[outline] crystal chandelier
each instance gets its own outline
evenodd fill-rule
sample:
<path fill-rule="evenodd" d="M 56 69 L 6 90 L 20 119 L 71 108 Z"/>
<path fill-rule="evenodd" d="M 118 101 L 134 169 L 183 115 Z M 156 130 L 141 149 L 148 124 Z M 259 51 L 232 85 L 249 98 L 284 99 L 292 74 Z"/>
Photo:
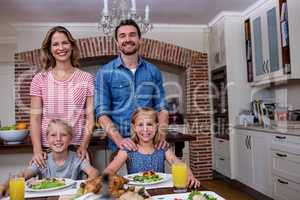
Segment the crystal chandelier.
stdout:
<path fill-rule="evenodd" d="M 131 0 L 131 6 L 130 8 L 129 0 L 111 0 L 111 8 L 109 11 L 108 6 L 108 1 L 110 0 L 103 0 L 104 2 L 104 9 L 103 7 L 101 18 L 98 24 L 98 29 L 103 31 L 104 34 L 108 35 L 112 35 L 114 32 L 115 28 L 119 25 L 120 21 L 124 20 L 125 19 L 133 19 L 139 26 L 142 34 L 143 34 L 151 30 L 153 27 L 149 20 L 149 13 L 150 9 L 148 4 L 147 6 L 146 4 L 144 17 L 141 16 L 137 14 L 137 12 L 135 0 Z"/>

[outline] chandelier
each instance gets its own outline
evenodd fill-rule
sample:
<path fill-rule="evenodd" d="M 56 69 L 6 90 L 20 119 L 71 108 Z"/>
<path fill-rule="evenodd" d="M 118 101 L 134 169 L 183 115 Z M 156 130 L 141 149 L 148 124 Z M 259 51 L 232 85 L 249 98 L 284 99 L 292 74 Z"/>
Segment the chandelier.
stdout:
<path fill-rule="evenodd" d="M 147 6 L 146 4 L 144 17 L 141 17 L 143 16 L 137 14 L 137 12 L 135 0 L 131 0 L 131 6 L 130 8 L 129 0 L 111 0 L 111 8 L 109 11 L 108 6 L 108 1 L 110 0 L 103 0 L 104 4 L 104 6 L 102 12 L 101 18 L 98 24 L 98 28 L 100 31 L 101 29 L 104 34 L 108 35 L 112 35 L 114 32 L 115 28 L 119 25 L 120 21 L 127 19 L 131 19 L 135 21 L 139 26 L 142 34 L 143 34 L 151 30 L 153 27 L 149 20 L 149 15 L 150 9 L 148 4 Z"/>

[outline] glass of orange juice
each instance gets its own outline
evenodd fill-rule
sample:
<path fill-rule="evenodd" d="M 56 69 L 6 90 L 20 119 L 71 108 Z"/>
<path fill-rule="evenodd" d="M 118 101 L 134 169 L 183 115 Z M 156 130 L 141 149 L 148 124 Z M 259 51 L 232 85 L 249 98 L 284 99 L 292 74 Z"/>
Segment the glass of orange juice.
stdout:
<path fill-rule="evenodd" d="M 185 192 L 187 191 L 188 181 L 188 168 L 186 164 L 182 162 L 178 162 L 173 164 L 172 165 L 172 176 L 173 180 L 174 192 Z"/>
<path fill-rule="evenodd" d="M 24 194 L 25 183 L 25 179 L 14 173 L 10 173 L 9 176 L 9 192 L 10 200 L 24 200 L 25 192 Z"/>

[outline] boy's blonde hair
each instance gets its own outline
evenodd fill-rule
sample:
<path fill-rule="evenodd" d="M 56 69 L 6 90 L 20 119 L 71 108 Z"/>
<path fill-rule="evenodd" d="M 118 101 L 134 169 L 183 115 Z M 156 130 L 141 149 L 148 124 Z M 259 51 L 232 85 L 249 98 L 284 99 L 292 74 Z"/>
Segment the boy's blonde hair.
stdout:
<path fill-rule="evenodd" d="M 157 129 L 155 135 L 153 139 L 153 143 L 156 144 L 159 142 L 160 136 L 159 130 L 158 127 L 158 116 L 157 112 L 153 109 L 148 107 L 141 107 L 143 108 L 139 108 L 132 114 L 131 125 L 131 138 L 135 143 L 139 143 L 139 139 L 136 133 L 133 129 L 133 126 L 135 125 L 135 121 L 139 115 L 145 115 L 154 120 L 157 126 Z"/>
<path fill-rule="evenodd" d="M 52 119 L 49 123 L 47 128 L 46 130 L 46 134 L 48 135 L 50 128 L 52 125 L 57 124 L 63 126 L 67 133 L 71 136 L 72 136 L 72 127 L 65 121 L 61 119 Z"/>

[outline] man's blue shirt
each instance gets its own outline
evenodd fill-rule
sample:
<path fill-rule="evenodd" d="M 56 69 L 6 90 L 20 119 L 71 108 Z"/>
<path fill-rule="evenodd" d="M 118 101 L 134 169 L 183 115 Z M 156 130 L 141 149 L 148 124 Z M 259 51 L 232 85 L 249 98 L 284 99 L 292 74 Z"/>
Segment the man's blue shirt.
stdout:
<path fill-rule="evenodd" d="M 152 107 L 158 112 L 163 109 L 166 109 L 165 95 L 162 77 L 160 70 L 154 65 L 141 58 L 139 60 L 135 73 L 134 73 L 124 66 L 121 57 L 119 56 L 99 69 L 96 76 L 95 97 L 95 112 L 97 120 L 101 115 L 108 115 L 112 120 L 123 137 L 130 137 L 131 114 L 139 107 Z M 117 150 L 116 145 L 110 140 L 108 144 L 110 149 L 114 151 Z"/>

